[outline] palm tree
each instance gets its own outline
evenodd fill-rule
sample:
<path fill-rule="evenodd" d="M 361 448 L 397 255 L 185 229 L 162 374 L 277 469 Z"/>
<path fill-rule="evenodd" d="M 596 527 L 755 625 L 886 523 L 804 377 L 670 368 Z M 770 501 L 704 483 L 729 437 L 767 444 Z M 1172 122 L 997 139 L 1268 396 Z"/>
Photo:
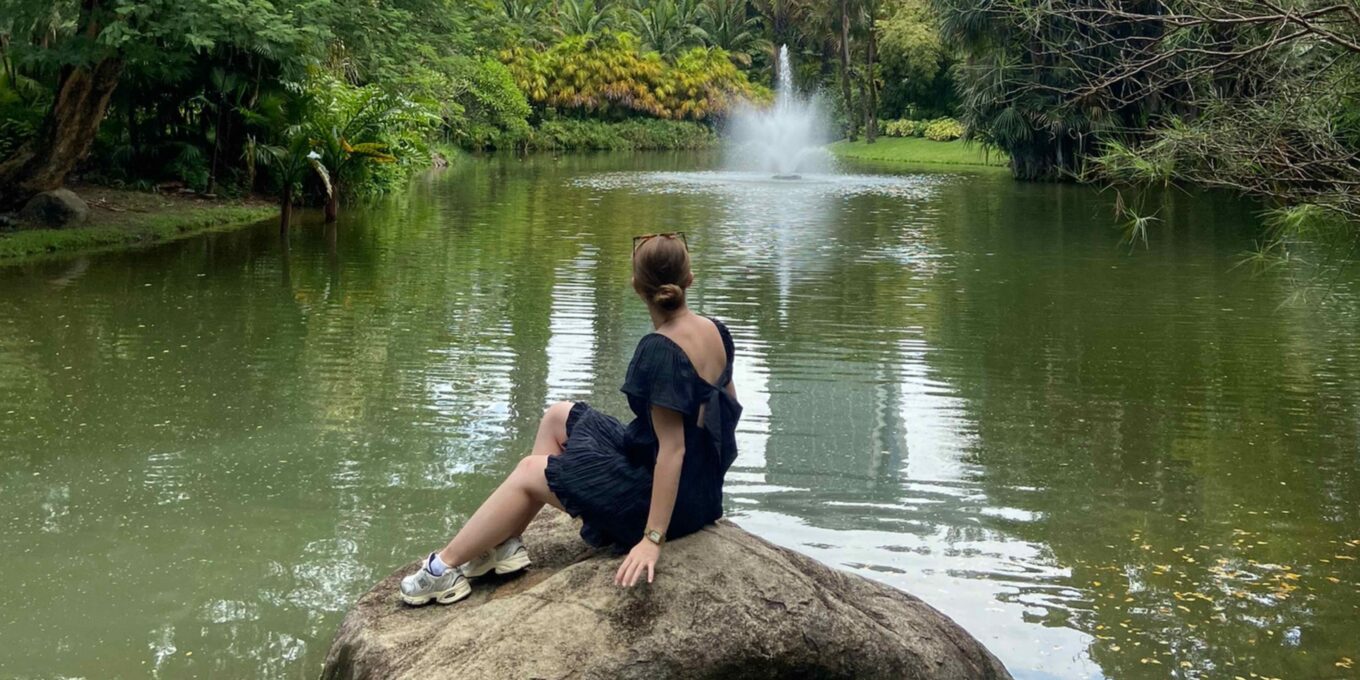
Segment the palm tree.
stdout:
<path fill-rule="evenodd" d="M 544 43 L 545 24 L 549 14 L 549 8 L 544 0 L 501 0 L 500 5 L 501 12 L 510 25 L 519 31 L 525 38 L 539 46 Z"/>
<path fill-rule="evenodd" d="M 710 0 L 701 7 L 700 25 L 706 34 L 708 44 L 726 50 L 733 62 L 739 65 L 749 67 L 754 53 L 771 51 L 771 46 L 769 41 L 761 37 L 762 23 L 758 16 L 748 16 L 748 0 Z"/>
<path fill-rule="evenodd" d="M 806 19 L 813 15 L 819 4 L 813 0 L 752 0 L 751 4 L 764 19 L 765 26 L 768 31 L 773 50 L 777 51 L 779 45 L 791 44 L 802 45 L 804 36 L 800 29 L 800 24 Z"/>
<path fill-rule="evenodd" d="M 614 11 L 612 0 L 562 0 L 556 15 L 557 23 L 556 32 L 561 37 L 566 37 L 597 34 L 614 26 Z"/>
<path fill-rule="evenodd" d="M 360 88 L 318 87 L 310 93 L 310 114 L 302 125 L 289 131 L 290 136 L 304 136 L 320 155 L 319 161 L 329 171 L 328 194 L 325 210 L 326 222 L 334 222 L 337 217 L 342 185 L 366 163 L 392 163 L 397 161 L 387 141 L 403 132 L 438 125 L 441 121 L 435 114 L 420 105 L 401 97 L 389 95 L 374 85 Z"/>
<path fill-rule="evenodd" d="M 634 0 L 633 6 L 628 10 L 629 26 L 642 41 L 644 48 L 656 51 L 666 57 L 673 57 L 683 48 L 705 44 L 707 36 L 700 24 L 703 8 L 701 0 Z"/>
<path fill-rule="evenodd" d="M 280 181 L 280 232 L 286 232 L 290 226 L 295 192 L 309 173 L 314 173 L 320 181 L 329 203 L 335 192 L 329 171 L 321 161 L 321 153 L 311 149 L 310 141 L 302 134 L 292 136 L 286 146 L 258 144 L 253 135 L 247 136 L 245 147 L 245 163 L 252 176 L 257 165 L 263 165 L 272 169 Z"/>
<path fill-rule="evenodd" d="M 780 45 L 788 45 L 791 51 L 799 51 L 807 47 L 818 48 L 825 43 L 830 28 L 828 24 L 827 0 L 751 0 L 751 4 L 762 18 L 769 42 L 769 64 L 778 64 L 778 53 Z M 773 80 L 777 80 L 779 74 L 772 72 Z"/>

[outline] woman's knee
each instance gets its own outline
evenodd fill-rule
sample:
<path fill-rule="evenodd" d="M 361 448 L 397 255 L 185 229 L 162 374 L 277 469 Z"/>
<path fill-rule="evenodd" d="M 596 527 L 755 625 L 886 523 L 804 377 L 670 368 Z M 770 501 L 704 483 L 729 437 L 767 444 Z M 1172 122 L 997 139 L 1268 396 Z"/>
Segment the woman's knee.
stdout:
<path fill-rule="evenodd" d="M 568 401 L 559 401 L 550 405 L 545 411 L 543 418 L 544 423 L 550 423 L 565 430 L 565 425 L 571 410 L 574 406 L 576 402 Z"/>
<path fill-rule="evenodd" d="M 540 424 L 540 431 L 549 433 L 555 442 L 564 443 L 567 437 L 566 424 L 571 411 L 574 406 L 574 402 L 568 401 L 560 401 L 553 404 L 546 409 Z"/>
<path fill-rule="evenodd" d="M 521 459 L 512 475 L 514 482 L 536 500 L 543 502 L 553 502 L 546 478 L 547 456 L 532 454 Z"/>
<path fill-rule="evenodd" d="M 531 455 L 523 457 L 517 464 L 516 468 L 512 475 L 516 480 L 522 483 L 531 483 L 538 479 L 545 479 L 546 460 L 544 456 L 536 455 Z"/>

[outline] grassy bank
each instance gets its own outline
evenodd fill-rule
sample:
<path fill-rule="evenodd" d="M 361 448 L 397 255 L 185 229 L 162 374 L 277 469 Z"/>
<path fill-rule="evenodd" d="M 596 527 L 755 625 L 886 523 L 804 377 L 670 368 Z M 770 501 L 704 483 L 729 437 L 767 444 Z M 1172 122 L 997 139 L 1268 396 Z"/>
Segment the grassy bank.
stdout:
<path fill-rule="evenodd" d="M 215 200 L 84 186 L 72 188 L 90 205 L 89 219 L 83 226 L 64 229 L 21 229 L 0 233 L 0 266 L 46 255 L 88 251 L 174 240 L 207 232 L 236 228 L 257 222 L 277 215 L 277 207 L 266 202 L 250 200 Z"/>
<path fill-rule="evenodd" d="M 995 150 L 989 154 L 979 145 L 971 145 L 961 141 L 940 142 L 916 137 L 880 137 L 873 145 L 862 142 L 837 142 L 828 147 L 837 157 L 853 160 L 916 165 L 964 166 L 1004 171 L 1007 167 L 1008 160 L 1004 154 Z"/>

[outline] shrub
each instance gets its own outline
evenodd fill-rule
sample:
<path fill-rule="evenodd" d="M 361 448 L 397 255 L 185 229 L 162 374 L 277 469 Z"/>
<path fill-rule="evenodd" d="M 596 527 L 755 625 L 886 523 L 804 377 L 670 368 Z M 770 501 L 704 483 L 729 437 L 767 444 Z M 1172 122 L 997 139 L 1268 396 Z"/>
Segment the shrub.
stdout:
<path fill-rule="evenodd" d="M 670 119 L 704 120 L 723 113 L 738 99 L 766 99 L 768 91 L 751 83 L 722 49 L 693 48 L 668 61 L 655 51 L 644 50 L 639 38 L 629 33 L 605 31 L 596 34 L 569 36 L 544 51 L 516 46 L 501 53 L 517 85 L 533 104 L 546 108 L 611 118 L 639 115 Z"/>
<path fill-rule="evenodd" d="M 37 133 L 37 126 L 32 122 L 15 118 L 9 118 L 0 113 L 0 160 L 6 159 L 11 155 L 26 141 L 32 138 Z"/>
<path fill-rule="evenodd" d="M 884 125 L 884 134 L 891 137 L 923 137 L 930 122 L 925 121 L 906 119 L 887 121 Z"/>
<path fill-rule="evenodd" d="M 37 81 L 19 76 L 13 79 L 0 69 L 0 161 L 5 160 L 23 144 L 34 136 L 41 126 L 44 115 L 50 104 L 50 94 L 42 84 Z"/>
<path fill-rule="evenodd" d="M 444 140 L 472 149 L 513 148 L 527 137 L 530 130 L 526 119 L 532 113 L 525 95 L 519 90 L 508 68 L 499 61 L 489 58 L 462 56 L 451 56 L 439 60 L 434 67 L 412 77 L 410 90 L 414 98 L 427 103 L 441 118 L 441 135 Z"/>
<path fill-rule="evenodd" d="M 931 122 L 924 132 L 925 138 L 935 141 L 950 141 L 958 139 L 963 136 L 963 127 L 957 120 L 950 118 L 941 118 Z"/>
<path fill-rule="evenodd" d="M 694 122 L 647 119 L 635 119 L 614 123 L 592 120 L 559 119 L 545 121 L 531 134 L 528 145 L 533 150 L 659 150 L 692 149 L 711 147 L 717 143 L 717 136 L 706 126 Z"/>
<path fill-rule="evenodd" d="M 888 121 L 882 124 L 882 133 L 891 137 L 923 137 L 936 141 L 950 141 L 961 138 L 963 131 L 962 126 L 956 119 L 945 117 L 932 120 L 924 120 L 902 119 Z"/>
<path fill-rule="evenodd" d="M 442 120 L 428 105 L 386 92 L 376 85 L 356 86 L 316 70 L 303 85 L 304 119 L 291 133 L 306 138 L 330 174 L 329 180 L 346 198 L 367 198 L 390 192 L 402 186 L 410 173 L 429 163 L 429 138 Z"/>

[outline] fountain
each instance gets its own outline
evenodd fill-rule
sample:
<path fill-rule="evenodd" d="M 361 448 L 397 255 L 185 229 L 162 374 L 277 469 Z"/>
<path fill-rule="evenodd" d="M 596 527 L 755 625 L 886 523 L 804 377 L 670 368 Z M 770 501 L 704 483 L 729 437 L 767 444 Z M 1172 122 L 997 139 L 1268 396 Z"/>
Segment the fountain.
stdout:
<path fill-rule="evenodd" d="M 788 48 L 785 44 L 779 51 L 775 103 L 769 108 L 759 108 L 748 105 L 740 108 L 733 114 L 728 130 L 729 144 L 728 163 L 730 168 L 771 174 L 775 180 L 800 180 L 803 174 L 828 171 L 831 159 L 823 146 L 828 141 L 826 128 L 815 103 L 808 99 L 799 97 L 793 84 Z"/>
<path fill-rule="evenodd" d="M 931 195 L 943 175 L 862 174 L 842 169 L 825 146 L 835 138 L 815 98 L 799 94 L 794 85 L 788 47 L 779 50 L 774 103 L 766 106 L 744 105 L 735 107 L 723 130 L 724 152 L 721 167 L 678 171 L 601 173 L 580 177 L 573 184 L 602 192 L 623 190 L 672 194 L 715 193 L 723 195 L 720 204 L 728 206 L 730 217 L 747 233 L 758 233 L 764 224 L 778 241 L 806 239 L 806 243 L 819 243 L 813 233 L 799 227 L 826 224 L 820 217 L 839 199 L 857 195 L 874 194 L 921 202 Z"/>

